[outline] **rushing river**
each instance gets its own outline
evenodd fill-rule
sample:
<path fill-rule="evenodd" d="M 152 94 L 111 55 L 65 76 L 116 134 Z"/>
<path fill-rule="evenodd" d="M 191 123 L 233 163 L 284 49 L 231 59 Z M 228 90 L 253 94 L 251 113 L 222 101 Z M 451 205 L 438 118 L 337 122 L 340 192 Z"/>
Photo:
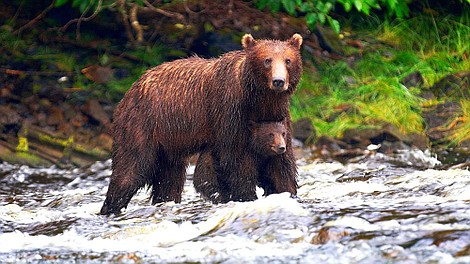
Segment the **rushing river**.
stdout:
<path fill-rule="evenodd" d="M 60 263 L 69 262 L 90 263 L 117 262 L 136 263 L 161 262 L 220 263 L 470 263 L 470 171 L 466 168 L 440 170 L 433 167 L 439 163 L 435 158 L 418 151 L 392 157 L 376 154 L 356 162 L 345 164 L 337 162 L 307 162 L 299 159 L 299 186 L 298 199 L 292 199 L 286 194 L 273 195 L 251 202 L 214 205 L 201 199 L 192 186 L 192 167 L 188 168 L 188 176 L 181 204 L 167 203 L 151 207 L 146 190 L 142 190 L 133 198 L 126 211 L 118 216 L 105 217 L 97 214 L 104 200 L 111 172 L 110 161 L 96 163 L 85 169 L 62 170 L 54 167 L 38 169 L 4 163 L 0 165 L 0 263 Z"/>

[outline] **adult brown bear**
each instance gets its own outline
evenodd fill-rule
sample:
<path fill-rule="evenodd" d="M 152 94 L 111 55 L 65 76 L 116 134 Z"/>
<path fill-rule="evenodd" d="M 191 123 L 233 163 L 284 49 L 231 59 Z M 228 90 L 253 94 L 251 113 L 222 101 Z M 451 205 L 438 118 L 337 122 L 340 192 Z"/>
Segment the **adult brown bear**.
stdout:
<path fill-rule="evenodd" d="M 297 171 L 291 145 L 291 123 L 289 111 L 289 100 L 300 79 L 302 68 L 300 52 L 302 37 L 296 33 L 287 41 L 271 40 L 256 40 L 248 34 L 242 38 L 243 50 L 230 52 L 216 59 L 205 59 L 194 57 L 168 62 L 149 70 L 136 81 L 115 109 L 113 124 L 112 174 L 106 198 L 100 212 L 102 214 L 119 213 L 122 208 L 126 207 L 137 190 L 147 185 L 152 186 L 152 203 L 168 201 L 180 202 L 184 183 L 188 156 L 198 152 L 207 152 L 214 160 L 219 184 L 230 201 L 245 201 L 256 199 L 257 171 L 248 149 L 250 134 L 247 120 L 262 121 L 283 121 L 287 129 L 287 152 L 279 158 L 266 165 L 267 172 L 273 179 L 271 192 L 289 192 L 295 196 L 297 189 L 296 177 Z"/>
<path fill-rule="evenodd" d="M 287 130 L 283 122 L 263 122 L 259 123 L 252 121 L 250 123 L 251 137 L 249 146 L 249 150 L 256 165 L 258 173 L 258 185 L 265 189 L 265 195 L 275 192 L 272 189 L 272 179 L 266 172 L 266 165 L 279 155 L 283 155 L 286 151 L 286 140 Z M 217 175 L 214 161 L 207 151 L 199 156 L 193 176 L 193 183 L 196 190 L 205 198 L 215 203 L 226 202 L 230 200 L 221 188 L 217 179 Z"/>

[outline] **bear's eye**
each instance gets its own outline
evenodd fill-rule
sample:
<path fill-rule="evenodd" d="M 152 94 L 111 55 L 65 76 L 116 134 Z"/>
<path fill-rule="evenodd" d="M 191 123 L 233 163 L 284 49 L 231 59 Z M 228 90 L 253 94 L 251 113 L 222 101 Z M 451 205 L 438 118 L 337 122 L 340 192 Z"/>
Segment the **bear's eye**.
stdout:
<path fill-rule="evenodd" d="M 269 136 L 272 141 L 274 138 L 274 134 L 272 133 L 270 133 Z"/>
<path fill-rule="evenodd" d="M 286 65 L 290 65 L 291 64 L 291 60 L 290 59 L 286 59 L 285 61 Z"/>
<path fill-rule="evenodd" d="M 272 59 L 271 58 L 267 58 L 267 60 L 266 58 L 264 62 L 265 66 L 270 66 L 272 62 Z"/>

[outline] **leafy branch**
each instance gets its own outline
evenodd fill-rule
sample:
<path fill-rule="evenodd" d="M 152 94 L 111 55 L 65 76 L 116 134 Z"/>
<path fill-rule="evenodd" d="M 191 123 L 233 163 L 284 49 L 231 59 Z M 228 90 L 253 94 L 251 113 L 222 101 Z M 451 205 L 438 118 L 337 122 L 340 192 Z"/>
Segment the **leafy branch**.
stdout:
<path fill-rule="evenodd" d="M 324 24 L 327 23 L 338 34 L 340 30 L 340 23 L 330 15 L 337 4 L 341 5 L 346 12 L 350 12 L 354 7 L 358 11 L 364 14 L 369 15 L 372 9 L 380 10 L 383 9 L 387 11 L 387 15 L 392 17 L 403 18 L 409 16 L 409 10 L 408 5 L 409 1 L 405 0 L 257 0 L 256 5 L 258 9 L 262 9 L 269 8 L 273 13 L 277 13 L 281 11 L 281 8 L 291 16 L 304 17 L 307 25 L 311 29 L 315 28 L 316 23 Z"/>

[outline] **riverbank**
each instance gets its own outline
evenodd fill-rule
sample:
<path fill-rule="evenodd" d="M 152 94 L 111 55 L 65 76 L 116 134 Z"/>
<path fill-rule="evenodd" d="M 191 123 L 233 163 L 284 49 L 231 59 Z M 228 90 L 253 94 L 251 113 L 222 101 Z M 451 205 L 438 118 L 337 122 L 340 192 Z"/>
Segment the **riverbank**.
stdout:
<path fill-rule="evenodd" d="M 259 11 L 266 20 L 244 19 L 234 27 L 224 24 L 216 6 L 185 26 L 168 18 L 160 20 L 162 30 L 153 35 L 153 42 L 131 47 L 118 28 L 110 26 L 110 20 L 101 17 L 80 28 L 81 38 L 77 38 L 77 30 L 61 31 L 42 20 L 34 25 L 34 30 L 23 30 L 20 35 L 17 29 L 29 21 L 21 12 L 16 17 L 14 5 L 1 11 L 0 44 L 0 160 L 33 166 L 83 167 L 95 161 L 109 159 L 112 142 L 111 129 L 113 109 L 128 88 L 145 70 L 166 61 L 196 53 L 206 57 L 216 56 L 223 52 L 240 48 L 239 40 L 243 33 L 252 31 L 259 38 L 284 38 L 295 32 L 301 33 L 305 39 L 303 47 L 304 74 L 291 105 L 295 136 L 301 144 L 297 144 L 299 157 L 309 156 L 312 160 L 323 159 L 348 160 L 372 151 L 394 153 L 415 148 L 433 153 L 452 165 L 468 162 L 470 143 L 470 95 L 469 25 L 469 16 L 465 9 L 458 15 L 419 14 L 406 20 L 385 21 L 373 16 L 361 18 L 360 24 L 353 17 L 342 21 L 342 30 L 338 36 L 329 28 L 319 26 L 313 33 L 298 19 L 282 14 L 278 17 Z M 75 14 L 73 10 L 62 7 L 50 11 L 49 19 L 58 23 L 64 20 L 60 13 Z M 237 3 L 232 12 L 241 16 L 250 6 Z M 268 30 L 271 28 L 286 28 L 283 32 Z"/>

